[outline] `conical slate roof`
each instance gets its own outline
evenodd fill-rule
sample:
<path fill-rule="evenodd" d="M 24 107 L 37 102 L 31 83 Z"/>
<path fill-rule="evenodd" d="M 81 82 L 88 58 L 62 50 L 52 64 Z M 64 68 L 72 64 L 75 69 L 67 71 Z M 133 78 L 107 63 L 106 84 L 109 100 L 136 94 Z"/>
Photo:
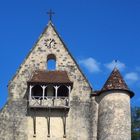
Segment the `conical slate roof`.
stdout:
<path fill-rule="evenodd" d="M 105 91 L 116 90 L 120 90 L 127 91 L 130 95 L 130 97 L 133 97 L 134 95 L 135 94 L 131 91 L 130 90 L 124 80 L 120 72 L 117 68 L 114 68 L 112 72 L 107 80 L 104 85 L 99 94 L 103 93 Z"/>
<path fill-rule="evenodd" d="M 127 85 L 123 79 L 123 78 L 118 69 L 116 68 L 114 68 L 112 72 L 104 85 L 102 89 L 102 90 L 106 90 L 117 89 L 129 90 L 128 86 Z"/>

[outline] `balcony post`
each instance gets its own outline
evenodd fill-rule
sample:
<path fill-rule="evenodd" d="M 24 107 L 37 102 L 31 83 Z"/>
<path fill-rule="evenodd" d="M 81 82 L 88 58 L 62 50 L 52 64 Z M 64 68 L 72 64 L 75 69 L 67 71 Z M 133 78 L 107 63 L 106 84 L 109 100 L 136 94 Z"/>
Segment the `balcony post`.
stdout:
<path fill-rule="evenodd" d="M 57 95 L 59 86 L 54 86 L 55 90 L 55 99 L 57 99 Z"/>
<path fill-rule="evenodd" d="M 29 94 L 29 100 L 33 99 L 32 98 L 32 90 L 33 86 L 30 85 Z"/>
<path fill-rule="evenodd" d="M 44 102 L 45 92 L 46 86 L 42 86 L 43 92 L 42 98 Z"/>
<path fill-rule="evenodd" d="M 68 86 L 69 93 L 68 98 L 68 106 L 70 106 L 70 98 L 71 86 Z"/>

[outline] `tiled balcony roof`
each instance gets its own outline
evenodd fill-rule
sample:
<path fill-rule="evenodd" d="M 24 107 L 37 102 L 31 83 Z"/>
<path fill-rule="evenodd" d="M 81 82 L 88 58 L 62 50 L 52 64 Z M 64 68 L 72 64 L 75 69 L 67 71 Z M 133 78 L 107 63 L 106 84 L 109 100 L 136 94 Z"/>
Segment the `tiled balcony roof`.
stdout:
<path fill-rule="evenodd" d="M 56 83 L 63 84 L 70 84 L 74 83 L 71 81 L 70 80 L 66 71 L 44 71 L 38 70 L 40 71 L 36 71 L 33 75 L 31 79 L 31 80 L 28 81 L 28 83 L 40 83 L 53 84 L 51 83 L 58 84 Z"/>

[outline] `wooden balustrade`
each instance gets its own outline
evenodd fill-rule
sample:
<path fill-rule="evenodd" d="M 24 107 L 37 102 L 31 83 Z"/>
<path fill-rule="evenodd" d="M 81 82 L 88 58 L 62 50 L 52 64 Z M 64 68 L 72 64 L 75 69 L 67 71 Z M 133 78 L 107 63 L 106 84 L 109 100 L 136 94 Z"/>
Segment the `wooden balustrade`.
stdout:
<path fill-rule="evenodd" d="M 42 97 L 44 96 L 31 96 L 31 98 L 29 98 L 29 107 L 34 108 L 69 108 L 69 98 L 67 97 L 62 96 L 64 97 L 56 97 L 58 98 L 54 97 L 50 96 L 51 97 L 47 96 Z"/>

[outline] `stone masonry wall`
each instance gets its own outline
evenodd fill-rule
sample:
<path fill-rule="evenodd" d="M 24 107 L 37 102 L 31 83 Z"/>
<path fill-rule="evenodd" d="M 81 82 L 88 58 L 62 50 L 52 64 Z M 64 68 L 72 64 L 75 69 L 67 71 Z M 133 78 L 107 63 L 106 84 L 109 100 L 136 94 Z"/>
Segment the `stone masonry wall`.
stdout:
<path fill-rule="evenodd" d="M 131 120 L 130 115 L 131 117 L 130 110 L 130 98 L 127 92 L 123 91 L 109 91 L 102 94 L 98 97 L 99 106 L 98 129 L 98 139 L 101 140 L 131 140 Z"/>
<path fill-rule="evenodd" d="M 27 135 L 26 134 L 27 132 L 25 128 L 27 127 L 26 121 L 27 123 L 26 116 L 26 108 L 27 104 L 25 100 L 13 101 L 15 100 L 9 100 L 5 106 L 4 107 L 0 114 L 0 140 L 23 140 L 27 139 Z"/>
<path fill-rule="evenodd" d="M 67 71 L 69 76 L 70 80 L 74 82 L 73 88 L 70 97 L 70 103 L 71 107 L 67 117 L 67 140 L 91 140 L 94 134 L 95 138 L 97 134 L 96 128 L 95 126 L 95 130 L 91 130 L 91 114 L 92 114 L 90 106 L 91 106 L 90 98 L 91 88 L 88 82 L 79 69 L 77 65 L 65 47 L 62 41 L 59 37 L 51 23 L 49 23 L 48 27 L 42 35 L 37 43 L 23 63 L 20 67 L 16 74 L 13 78 L 9 85 L 9 97 L 7 105 L 3 109 L 0 114 L 0 137 L 4 140 L 41 140 L 47 140 L 47 129 L 45 116 L 48 114 L 45 112 L 39 112 L 43 115 L 41 117 L 37 117 L 37 134 L 36 138 L 33 138 L 33 124 L 32 117 L 27 115 L 27 94 L 28 96 L 27 87 L 27 82 L 31 77 L 32 73 L 37 69 L 46 70 L 46 66 L 47 56 L 50 54 L 54 54 L 56 57 L 56 70 L 63 70 Z M 63 140 L 62 129 L 62 121 L 61 117 L 52 117 L 51 120 L 51 135 L 50 140 Z M 47 48 L 47 46 L 45 46 L 46 40 L 51 38 L 55 39 L 56 45 L 51 48 Z M 93 103 L 94 112 L 97 113 L 97 106 L 95 103 L 95 109 Z M 95 114 L 92 119 L 97 123 L 97 118 Z M 60 116 L 60 111 L 56 116 Z M 14 125 L 12 124 L 17 123 Z M 15 137 L 12 139 L 10 138 Z"/>

